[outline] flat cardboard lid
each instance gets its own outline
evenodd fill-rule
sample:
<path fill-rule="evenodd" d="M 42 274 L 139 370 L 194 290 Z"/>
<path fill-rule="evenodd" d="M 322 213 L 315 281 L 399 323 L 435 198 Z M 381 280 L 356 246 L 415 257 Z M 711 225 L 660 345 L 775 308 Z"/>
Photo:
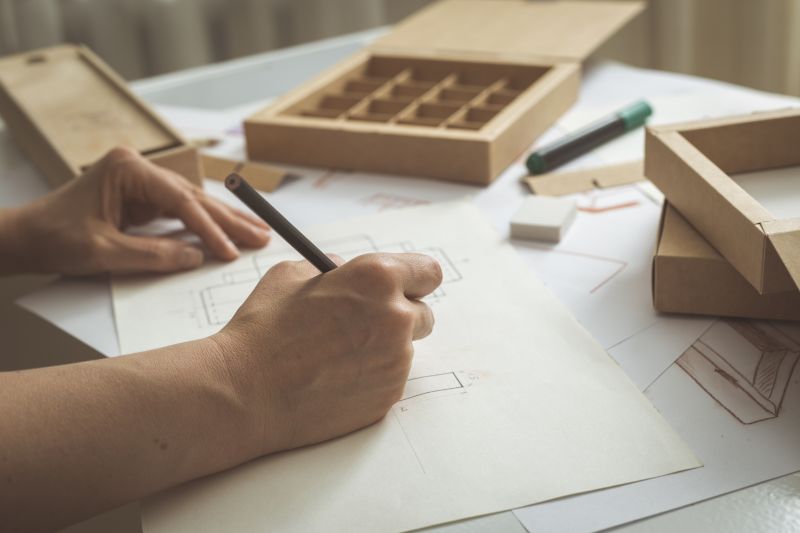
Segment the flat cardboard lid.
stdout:
<path fill-rule="evenodd" d="M 391 33 L 375 42 L 373 48 L 397 50 L 421 50 L 443 52 L 467 52 L 522 56 L 544 59 L 580 61 L 587 57 L 607 39 L 643 9 L 643 3 L 627 1 L 547 1 L 537 2 L 522 0 L 444 0 L 427 7 L 397 25 Z"/>
<path fill-rule="evenodd" d="M 182 144 L 182 139 L 126 88 L 123 80 L 86 48 L 69 45 L 63 45 L 0 59 L 0 83 L 18 108 L 48 140 L 72 168 L 80 169 L 92 163 L 114 146 L 127 145 L 147 154 Z"/>

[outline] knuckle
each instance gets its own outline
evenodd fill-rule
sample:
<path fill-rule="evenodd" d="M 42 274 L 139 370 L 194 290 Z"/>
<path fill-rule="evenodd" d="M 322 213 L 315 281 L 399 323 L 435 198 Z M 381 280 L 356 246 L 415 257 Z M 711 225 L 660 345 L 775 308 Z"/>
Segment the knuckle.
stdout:
<path fill-rule="evenodd" d="M 182 190 L 177 193 L 176 199 L 176 203 L 178 207 L 184 208 L 188 206 L 194 205 L 197 201 L 197 197 L 189 190 Z"/>
<path fill-rule="evenodd" d="M 115 176 L 121 176 L 129 173 L 140 164 L 141 157 L 137 152 L 130 148 L 126 147 L 117 147 L 110 150 L 102 160 L 102 165 L 105 170 L 105 176 L 109 178 Z"/>
<path fill-rule="evenodd" d="M 372 289 L 383 290 L 390 290 L 396 287 L 396 260 L 387 254 L 368 254 L 357 259 L 354 266 L 356 269 L 356 274 L 365 286 Z"/>
<path fill-rule="evenodd" d="M 413 325 L 415 318 L 415 312 L 407 306 L 399 303 L 396 304 L 391 304 L 388 309 L 388 317 L 391 325 L 400 328 L 409 328 Z"/>
<path fill-rule="evenodd" d="M 140 154 L 135 150 L 130 147 L 126 146 L 117 146 L 108 151 L 105 157 L 110 160 L 115 161 L 137 159 L 140 157 Z"/>
<path fill-rule="evenodd" d="M 275 264 L 269 268 L 265 276 L 284 276 L 294 271 L 298 262 L 290 261 L 286 260 Z"/>

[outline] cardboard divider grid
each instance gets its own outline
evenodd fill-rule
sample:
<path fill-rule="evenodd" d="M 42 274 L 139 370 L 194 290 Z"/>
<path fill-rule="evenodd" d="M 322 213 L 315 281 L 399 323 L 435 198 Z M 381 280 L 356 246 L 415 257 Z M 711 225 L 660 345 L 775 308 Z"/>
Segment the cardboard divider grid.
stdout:
<path fill-rule="evenodd" d="M 418 126 L 445 129 L 480 130 L 529 87 L 547 70 L 541 67 L 461 62 L 430 59 L 372 57 L 284 111 L 283 115 L 328 119 L 336 121 L 364 121 L 404 126 Z"/>

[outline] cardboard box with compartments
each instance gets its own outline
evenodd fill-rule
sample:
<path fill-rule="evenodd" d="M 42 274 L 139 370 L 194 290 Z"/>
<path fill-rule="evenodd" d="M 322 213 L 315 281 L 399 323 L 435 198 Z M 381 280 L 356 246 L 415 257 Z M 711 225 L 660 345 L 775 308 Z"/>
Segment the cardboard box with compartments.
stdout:
<path fill-rule="evenodd" d="M 349 58 L 283 97 L 245 121 L 248 158 L 285 163 L 417 176 L 487 185 L 521 154 L 575 102 L 578 93 L 581 61 L 643 8 L 640 2 L 533 2 L 521 0 L 446 0 L 429 6 L 403 22 L 364 51 Z"/>

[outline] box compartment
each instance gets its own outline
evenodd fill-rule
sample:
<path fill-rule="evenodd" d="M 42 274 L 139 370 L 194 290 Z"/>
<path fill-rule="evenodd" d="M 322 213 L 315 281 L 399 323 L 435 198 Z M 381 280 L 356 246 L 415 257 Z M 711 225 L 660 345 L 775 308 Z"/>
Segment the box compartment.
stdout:
<path fill-rule="evenodd" d="M 736 182 L 733 176 L 740 173 L 785 167 L 800 166 L 800 152 L 795 143 L 800 136 L 800 110 L 785 110 L 723 119 L 649 128 L 646 135 L 645 173 L 662 191 L 670 202 L 737 271 L 761 294 L 796 291 L 800 285 L 800 218 L 777 218 Z"/>
<path fill-rule="evenodd" d="M 643 8 L 639 2 L 558 2 L 550 4 L 521 1 L 453 0 L 436 3 L 406 20 L 364 52 L 352 56 L 249 118 L 244 124 L 249 158 L 294 164 L 430 177 L 486 185 L 508 166 L 577 99 L 581 60 Z M 347 107 L 330 109 L 335 98 L 346 98 Z M 566 32 L 575 38 L 562 39 Z"/>

